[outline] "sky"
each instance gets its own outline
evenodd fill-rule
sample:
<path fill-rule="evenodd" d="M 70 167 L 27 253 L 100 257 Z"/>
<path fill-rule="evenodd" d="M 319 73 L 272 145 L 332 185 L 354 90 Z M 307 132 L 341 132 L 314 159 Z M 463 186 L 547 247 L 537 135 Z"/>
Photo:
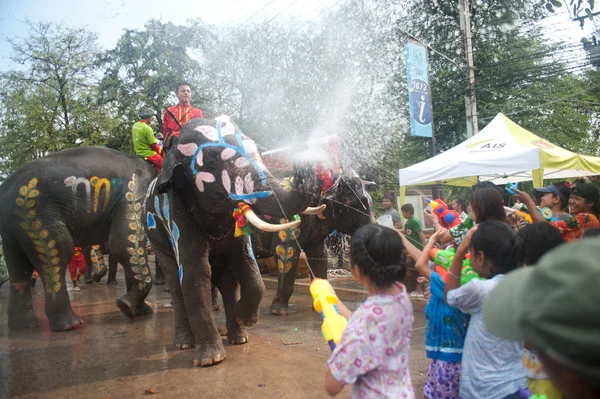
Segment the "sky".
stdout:
<path fill-rule="evenodd" d="M 113 47 L 125 29 L 142 29 L 145 22 L 153 18 L 164 22 L 183 23 L 190 18 L 201 18 L 207 24 L 215 25 L 243 23 L 264 7 L 253 19 L 258 21 L 274 17 L 281 12 L 280 18 L 293 16 L 300 19 L 311 19 L 316 17 L 325 9 L 336 4 L 338 0 L 178 0 L 174 1 L 154 0 L 19 0 L 0 0 L 0 71 L 12 68 L 8 57 L 12 49 L 6 39 L 12 37 L 26 37 L 27 28 L 23 21 L 63 22 L 67 25 L 75 27 L 84 26 L 98 35 L 98 43 L 105 49 Z"/>

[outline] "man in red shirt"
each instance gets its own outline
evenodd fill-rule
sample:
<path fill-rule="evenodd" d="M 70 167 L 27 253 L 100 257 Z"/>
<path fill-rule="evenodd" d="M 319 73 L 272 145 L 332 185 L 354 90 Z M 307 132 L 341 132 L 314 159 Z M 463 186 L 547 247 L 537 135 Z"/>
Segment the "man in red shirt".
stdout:
<path fill-rule="evenodd" d="M 176 95 L 180 103 L 165 110 L 163 117 L 163 132 L 165 139 L 165 146 L 167 146 L 171 136 L 178 137 L 181 129 L 188 121 L 194 118 L 203 118 L 203 113 L 201 109 L 192 107 L 190 103 L 192 95 L 190 85 L 184 82 L 177 85 L 176 91 Z"/>

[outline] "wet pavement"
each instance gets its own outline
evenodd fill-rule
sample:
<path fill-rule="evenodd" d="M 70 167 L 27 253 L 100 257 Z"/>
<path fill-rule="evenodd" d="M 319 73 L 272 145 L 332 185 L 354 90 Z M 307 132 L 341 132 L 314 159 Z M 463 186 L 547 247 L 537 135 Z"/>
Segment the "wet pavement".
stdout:
<path fill-rule="evenodd" d="M 164 286 L 155 286 L 148 298 L 155 310 L 155 314 L 128 321 L 115 306 L 115 299 L 125 291 L 124 274 L 118 272 L 119 286 L 107 286 L 105 282 L 83 285 L 80 292 L 69 291 L 74 311 L 85 320 L 84 326 L 74 331 L 51 333 L 43 311 L 43 286 L 37 283 L 34 298 L 37 313 L 44 322 L 43 327 L 23 332 L 9 332 L 7 325 L 8 283 L 0 288 L 0 398 L 151 398 L 186 398 L 191 397 L 214 398 L 325 398 L 324 386 L 325 362 L 330 352 L 320 333 L 321 318 L 313 311 L 310 296 L 296 293 L 290 301 L 290 315 L 281 317 L 271 315 L 267 309 L 276 291 L 268 289 L 260 309 L 261 319 L 257 325 L 249 329 L 249 344 L 232 347 L 224 341 L 227 357 L 224 362 L 209 368 L 192 367 L 193 350 L 181 351 L 173 347 L 174 317 L 169 294 L 163 290 Z M 415 318 L 410 359 L 410 372 L 419 398 L 429 362 L 425 357 L 423 303 L 415 303 Z M 224 313 L 215 314 L 219 325 L 224 326 Z M 348 398 L 351 390 L 347 387 L 339 397 Z M 357 308 L 359 302 L 347 303 L 351 309 Z"/>

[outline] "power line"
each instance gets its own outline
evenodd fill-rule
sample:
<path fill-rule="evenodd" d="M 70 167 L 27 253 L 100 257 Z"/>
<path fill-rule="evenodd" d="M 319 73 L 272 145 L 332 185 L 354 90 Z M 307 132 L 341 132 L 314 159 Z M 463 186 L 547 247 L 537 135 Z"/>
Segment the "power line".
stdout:
<path fill-rule="evenodd" d="M 276 0 L 271 0 L 266 3 L 266 4 L 250 17 L 239 26 L 235 29 L 233 33 L 242 28 L 243 26 L 257 15 L 272 3 Z"/>

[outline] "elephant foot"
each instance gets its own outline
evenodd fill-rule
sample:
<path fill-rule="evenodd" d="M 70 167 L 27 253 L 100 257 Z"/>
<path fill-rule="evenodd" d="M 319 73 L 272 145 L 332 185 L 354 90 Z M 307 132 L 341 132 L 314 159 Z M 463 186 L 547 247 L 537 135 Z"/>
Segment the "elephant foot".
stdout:
<path fill-rule="evenodd" d="M 136 315 L 135 310 L 132 305 L 124 296 L 121 297 L 117 298 L 116 302 L 117 306 L 122 313 L 127 317 L 132 320 L 134 319 Z"/>
<path fill-rule="evenodd" d="M 177 349 L 182 350 L 186 350 L 191 349 L 196 347 L 195 339 L 191 331 L 181 332 L 176 331 L 174 340 L 174 344 Z"/>
<path fill-rule="evenodd" d="M 115 279 L 110 279 L 107 281 L 107 285 L 118 285 L 118 281 Z"/>
<path fill-rule="evenodd" d="M 224 360 L 226 356 L 224 348 L 220 340 L 216 343 L 206 344 L 201 344 L 197 346 L 196 352 L 194 356 L 194 366 L 201 367 L 211 366 L 219 363 Z"/>
<path fill-rule="evenodd" d="M 249 327 L 254 325 L 258 322 L 259 318 L 258 309 L 250 309 L 246 306 L 240 301 L 235 305 L 234 311 L 235 319 L 236 323 L 240 326 L 244 326 Z"/>
<path fill-rule="evenodd" d="M 227 332 L 227 339 L 230 344 L 235 345 L 239 345 L 244 344 L 248 342 L 248 335 L 245 328 L 240 326 L 235 326 L 237 327 L 228 328 Z"/>
<path fill-rule="evenodd" d="M 218 326 L 217 328 L 220 335 L 221 336 L 225 336 L 229 335 L 226 333 L 228 332 L 227 328 L 222 326 Z"/>
<path fill-rule="evenodd" d="M 270 306 L 270 310 L 271 314 L 280 316 L 289 314 L 289 307 L 287 303 L 282 303 L 278 301 L 274 300 Z"/>
<path fill-rule="evenodd" d="M 165 285 L 166 283 L 166 281 L 164 277 L 156 277 L 154 281 L 154 285 Z"/>
<path fill-rule="evenodd" d="M 79 326 L 84 324 L 83 320 L 79 317 L 71 310 L 69 308 L 69 311 L 62 314 L 54 315 L 51 317 L 49 317 L 51 331 L 55 332 L 71 330 Z"/>
<path fill-rule="evenodd" d="M 38 327 L 42 326 L 41 320 L 34 314 L 32 310 L 28 310 L 30 311 L 25 311 L 18 314 L 9 315 L 8 320 L 8 326 L 10 330 L 18 330 L 29 329 Z"/>
<path fill-rule="evenodd" d="M 136 311 L 135 312 L 136 316 L 150 315 L 153 314 L 153 310 L 149 303 L 148 303 L 144 301 L 139 305 L 136 307 Z"/>

